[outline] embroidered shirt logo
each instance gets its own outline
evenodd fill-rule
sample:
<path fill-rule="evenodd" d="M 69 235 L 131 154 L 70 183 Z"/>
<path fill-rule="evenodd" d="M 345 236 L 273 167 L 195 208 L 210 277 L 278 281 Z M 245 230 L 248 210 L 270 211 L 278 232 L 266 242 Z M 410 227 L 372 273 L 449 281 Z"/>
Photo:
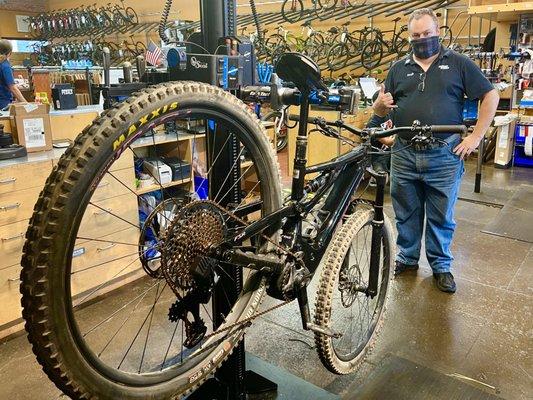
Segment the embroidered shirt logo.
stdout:
<path fill-rule="evenodd" d="M 413 73 L 409 73 L 408 72 L 407 77 L 413 76 L 415 74 Z"/>
<path fill-rule="evenodd" d="M 439 69 L 444 70 L 448 70 L 449 68 L 449 66 L 447 65 L 439 65 Z"/>

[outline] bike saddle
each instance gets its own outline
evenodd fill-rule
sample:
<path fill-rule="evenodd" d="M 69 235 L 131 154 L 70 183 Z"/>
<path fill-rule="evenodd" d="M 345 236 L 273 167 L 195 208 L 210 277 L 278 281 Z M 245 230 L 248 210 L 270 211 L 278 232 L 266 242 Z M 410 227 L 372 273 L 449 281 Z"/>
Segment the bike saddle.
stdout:
<path fill-rule="evenodd" d="M 302 54 L 294 52 L 289 52 L 282 55 L 279 59 L 276 65 L 276 73 L 283 81 L 291 82 L 302 92 L 308 92 L 316 90 L 322 90 L 327 91 L 327 88 L 321 79 L 321 72 L 318 65 L 308 57 Z"/>
<path fill-rule="evenodd" d="M 311 20 L 309 20 L 305 21 L 302 25 L 302 27 L 307 27 L 311 26 Z"/>
<path fill-rule="evenodd" d="M 350 21 L 348 21 L 344 23 L 343 22 L 342 26 L 349 26 L 350 25 Z"/>
<path fill-rule="evenodd" d="M 336 34 L 339 32 L 338 28 L 334 27 L 331 27 L 328 31 L 329 33 Z"/>
<path fill-rule="evenodd" d="M 393 22 L 397 22 L 401 20 L 401 17 L 396 17 L 398 18 L 393 19 Z"/>

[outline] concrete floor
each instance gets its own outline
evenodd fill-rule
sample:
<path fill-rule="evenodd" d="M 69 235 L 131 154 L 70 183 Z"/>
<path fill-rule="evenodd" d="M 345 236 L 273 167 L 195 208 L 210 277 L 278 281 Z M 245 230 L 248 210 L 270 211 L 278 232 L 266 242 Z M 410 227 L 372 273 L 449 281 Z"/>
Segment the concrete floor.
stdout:
<path fill-rule="evenodd" d="M 506 399 L 533 399 L 533 389 L 531 352 L 533 331 L 531 312 L 533 289 L 533 244 L 481 233 L 484 226 L 498 214 L 499 208 L 464 200 L 457 203 L 456 216 L 458 224 L 454 245 L 455 262 L 453 271 L 459 288 L 455 296 L 442 293 L 435 288 L 427 261 L 422 258 L 418 273 L 399 277 L 394 281 L 385 324 L 375 349 L 356 374 L 349 376 L 335 376 L 322 367 L 314 349 L 313 336 L 302 332 L 296 303 L 291 304 L 258 319 L 246 335 L 246 347 L 251 353 L 347 400 L 353 398 L 353 394 L 365 381 L 382 360 L 392 354 L 445 374 L 456 374 L 482 382 L 476 386 Z M 24 335 L 0 344 L 0 399 L 27 400 L 51 400 L 62 396 L 43 374 Z M 460 197 L 503 205 L 512 195 L 518 184 L 533 184 L 533 169 L 498 170 L 485 166 L 482 195 L 473 194 L 474 165 L 469 163 Z M 386 210 L 389 217 L 393 215 L 389 203 Z"/>

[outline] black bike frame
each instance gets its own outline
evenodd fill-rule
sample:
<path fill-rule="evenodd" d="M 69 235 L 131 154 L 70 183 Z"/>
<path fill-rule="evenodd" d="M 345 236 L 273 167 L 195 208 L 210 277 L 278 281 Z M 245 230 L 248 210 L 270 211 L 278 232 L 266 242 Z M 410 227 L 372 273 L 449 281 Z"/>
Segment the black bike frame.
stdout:
<path fill-rule="evenodd" d="M 352 196 L 361 181 L 369 163 L 366 146 L 358 146 L 348 153 L 327 162 L 308 167 L 306 158 L 308 137 L 307 126 L 309 107 L 308 94 L 302 93 L 300 110 L 299 127 L 296 146 L 292 184 L 291 203 L 249 225 L 226 242 L 230 246 L 237 246 L 245 240 L 258 234 L 268 227 L 278 226 L 282 220 L 286 220 L 282 227 L 283 237 L 282 244 L 289 247 L 293 253 L 299 251 L 303 252 L 304 264 L 311 274 L 315 272 L 331 240 L 338 224 L 352 201 Z M 372 242 L 368 294 L 374 296 L 377 292 L 383 221 L 383 207 L 385 179 L 385 175 L 373 173 L 377 180 L 377 187 L 372 235 Z M 311 241 L 304 239 L 301 234 L 301 223 L 304 218 L 324 196 L 329 191 L 320 213 L 325 216 L 315 238 Z M 303 199 L 304 195 L 305 176 L 314 173 L 330 174 L 325 183 L 321 185 L 314 197 L 309 200 Z"/>

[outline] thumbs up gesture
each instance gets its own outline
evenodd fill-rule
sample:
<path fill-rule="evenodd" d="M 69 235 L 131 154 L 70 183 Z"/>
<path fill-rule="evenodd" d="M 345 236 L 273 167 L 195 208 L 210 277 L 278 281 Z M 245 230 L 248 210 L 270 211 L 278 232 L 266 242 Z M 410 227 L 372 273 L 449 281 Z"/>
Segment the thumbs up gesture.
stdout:
<path fill-rule="evenodd" d="M 385 92 L 385 88 L 383 84 L 380 90 L 378 96 L 373 104 L 374 113 L 380 117 L 385 117 L 390 111 L 392 109 L 398 107 L 394 104 L 394 100 L 390 92 Z"/>

